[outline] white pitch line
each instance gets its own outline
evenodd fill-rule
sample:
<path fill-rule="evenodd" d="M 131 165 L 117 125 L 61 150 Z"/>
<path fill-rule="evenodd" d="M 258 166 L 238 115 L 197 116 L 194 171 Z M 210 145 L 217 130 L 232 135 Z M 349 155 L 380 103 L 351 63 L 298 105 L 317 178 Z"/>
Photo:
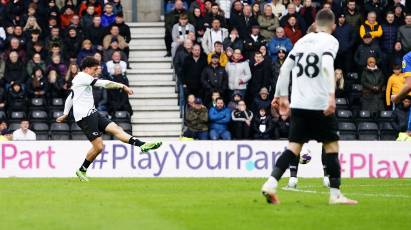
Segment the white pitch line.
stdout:
<path fill-rule="evenodd" d="M 373 194 L 367 193 L 345 193 L 351 195 L 364 196 L 375 197 L 394 198 L 411 198 L 411 196 L 403 195 L 384 194 L 382 193 Z M 324 192 L 312 190 L 293 189 L 286 188 L 282 188 L 282 190 L 296 192 L 308 193 L 315 194 L 329 194 L 329 192 Z"/>
<path fill-rule="evenodd" d="M 367 185 L 367 184 L 354 185 L 346 184 L 342 185 L 342 187 L 411 187 L 411 183 L 409 184 L 398 184 L 394 185 L 380 184 L 382 185 L 371 184 Z M 301 188 L 325 188 L 324 186 L 320 185 L 308 185 L 304 186 L 298 186 Z"/>

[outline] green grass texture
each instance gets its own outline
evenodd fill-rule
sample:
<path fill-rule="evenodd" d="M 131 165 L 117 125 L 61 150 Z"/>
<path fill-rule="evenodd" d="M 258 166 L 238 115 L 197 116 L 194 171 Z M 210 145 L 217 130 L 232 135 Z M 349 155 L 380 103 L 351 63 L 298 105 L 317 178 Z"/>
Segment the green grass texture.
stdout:
<path fill-rule="evenodd" d="M 280 205 L 268 205 L 260 192 L 261 186 L 266 179 L 260 178 L 198 178 L 149 178 L 145 179 L 125 178 L 115 179 L 91 178 L 90 183 L 82 183 L 73 178 L 51 179 L 0 179 L 0 229 L 5 230 L 29 230 L 100 229 L 124 230 L 122 229 L 201 230 L 226 229 L 230 230 L 301 229 L 329 230 L 334 229 L 345 229 L 349 230 L 360 229 L 374 230 L 411 229 L 411 179 L 343 179 L 342 192 L 348 197 L 360 201 L 358 206 L 336 206 L 328 205 L 328 189 L 322 186 L 322 179 L 300 179 L 298 187 L 300 191 L 287 191 L 279 189 L 278 193 L 281 201 Z M 287 185 L 285 177 L 280 183 L 280 187 Z"/>

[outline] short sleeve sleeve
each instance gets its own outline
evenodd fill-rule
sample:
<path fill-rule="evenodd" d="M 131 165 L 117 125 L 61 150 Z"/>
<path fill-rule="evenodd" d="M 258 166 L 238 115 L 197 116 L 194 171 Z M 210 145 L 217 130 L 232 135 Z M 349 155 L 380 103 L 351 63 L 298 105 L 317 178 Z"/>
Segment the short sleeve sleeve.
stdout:
<path fill-rule="evenodd" d="M 78 74 L 73 80 L 73 85 L 83 86 L 87 86 L 91 85 L 91 86 L 95 84 L 95 79 L 92 77 L 86 74 Z"/>
<path fill-rule="evenodd" d="M 331 39 L 329 39 L 327 43 L 330 45 L 325 46 L 325 51 L 324 49 L 323 55 L 329 55 L 334 59 L 336 58 L 339 47 L 339 42 L 334 37 Z"/>

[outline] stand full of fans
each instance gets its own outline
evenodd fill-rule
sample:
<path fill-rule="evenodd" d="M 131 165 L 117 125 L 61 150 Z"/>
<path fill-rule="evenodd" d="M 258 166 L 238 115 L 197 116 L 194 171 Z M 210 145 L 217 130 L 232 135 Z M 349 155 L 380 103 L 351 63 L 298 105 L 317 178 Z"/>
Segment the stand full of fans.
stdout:
<path fill-rule="evenodd" d="M 335 63 L 337 118 L 341 140 L 395 140 L 399 133 L 407 129 L 410 106 L 410 97 L 398 104 L 392 104 L 390 98 L 401 90 L 407 76 L 401 72 L 402 57 L 411 50 L 411 1 L 397 0 L 203 0 L 165 1 L 165 43 L 168 51 L 166 56 L 172 57 L 180 95 L 180 105 L 184 122 L 182 136 L 202 140 L 284 139 L 288 138 L 289 117 L 280 115 L 271 105 L 280 68 L 295 43 L 303 36 L 311 30 L 317 11 L 324 8 L 333 11 L 336 16 L 336 25 L 333 34 L 340 44 Z"/>
<path fill-rule="evenodd" d="M 118 82 L 128 85 L 127 75 L 129 50 L 128 44 L 131 39 L 129 26 L 124 22 L 122 0 L 1 0 L 0 5 L 0 109 L 1 135 L 0 140 L 48 140 L 87 139 L 72 119 L 68 124 L 54 123 L 55 119 L 62 114 L 65 99 L 69 93 L 72 80 L 79 71 L 79 65 L 86 56 L 93 56 L 101 62 L 99 73 L 96 77 Z M 95 88 L 93 92 L 97 109 L 106 116 L 110 116 L 119 123 L 126 131 L 131 132 L 130 118 L 132 111 L 127 95 L 118 90 L 109 90 Z M 104 139 L 111 139 L 111 136 L 105 136 Z"/>

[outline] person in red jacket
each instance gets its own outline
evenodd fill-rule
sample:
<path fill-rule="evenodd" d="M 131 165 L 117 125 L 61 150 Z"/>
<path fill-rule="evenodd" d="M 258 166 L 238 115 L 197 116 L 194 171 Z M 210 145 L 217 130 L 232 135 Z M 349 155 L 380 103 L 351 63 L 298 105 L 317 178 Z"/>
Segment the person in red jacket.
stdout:
<path fill-rule="evenodd" d="M 288 37 L 291 41 L 293 45 L 302 37 L 302 32 L 297 22 L 297 20 L 295 16 L 290 16 L 286 25 L 284 29 L 286 37 Z"/>

